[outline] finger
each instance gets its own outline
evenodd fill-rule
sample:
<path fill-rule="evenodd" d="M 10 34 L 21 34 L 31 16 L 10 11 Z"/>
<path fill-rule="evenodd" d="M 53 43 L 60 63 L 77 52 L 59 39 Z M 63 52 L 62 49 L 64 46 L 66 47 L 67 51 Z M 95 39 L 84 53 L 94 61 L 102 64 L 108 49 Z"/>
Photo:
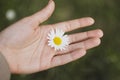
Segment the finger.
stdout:
<path fill-rule="evenodd" d="M 54 10 L 55 6 L 55 4 L 53 0 L 50 0 L 48 4 L 45 8 L 40 11 L 36 13 L 31 16 L 34 21 L 39 24 L 47 20 L 52 14 Z"/>
<path fill-rule="evenodd" d="M 75 29 L 84 27 L 92 25 L 94 22 L 94 20 L 92 18 L 88 17 L 87 18 L 83 18 L 69 21 L 59 23 L 50 25 L 54 28 L 62 29 L 62 30 L 66 32 L 71 31 Z"/>
<path fill-rule="evenodd" d="M 95 47 L 99 45 L 101 41 L 100 40 L 99 38 L 92 38 L 81 42 L 69 45 L 69 46 L 66 50 L 62 51 L 60 51 L 56 54 L 63 54 L 74 51 L 74 50 L 79 49 L 83 49 L 87 50 Z"/>
<path fill-rule="evenodd" d="M 52 61 L 51 64 L 52 68 L 53 67 L 65 64 L 80 58 L 85 55 L 86 51 L 83 49 L 79 49 L 77 50 L 67 54 L 55 56 Z"/>
<path fill-rule="evenodd" d="M 72 43 L 85 40 L 89 38 L 98 37 L 96 38 L 100 38 L 104 35 L 103 34 L 102 30 L 98 29 L 97 30 L 93 30 L 85 32 L 75 34 L 69 35 L 70 41 L 70 43 Z"/>

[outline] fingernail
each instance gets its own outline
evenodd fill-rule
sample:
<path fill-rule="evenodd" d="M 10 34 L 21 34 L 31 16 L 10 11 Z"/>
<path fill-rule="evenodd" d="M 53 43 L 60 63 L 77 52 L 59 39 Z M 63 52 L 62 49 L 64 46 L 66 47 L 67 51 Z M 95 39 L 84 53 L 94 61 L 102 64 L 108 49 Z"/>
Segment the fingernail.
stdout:
<path fill-rule="evenodd" d="M 93 18 L 89 17 L 89 21 L 91 24 L 95 24 L 93 23 L 95 22 Z"/>
<path fill-rule="evenodd" d="M 99 29 L 98 31 L 98 35 L 101 37 L 103 37 L 103 31 Z"/>

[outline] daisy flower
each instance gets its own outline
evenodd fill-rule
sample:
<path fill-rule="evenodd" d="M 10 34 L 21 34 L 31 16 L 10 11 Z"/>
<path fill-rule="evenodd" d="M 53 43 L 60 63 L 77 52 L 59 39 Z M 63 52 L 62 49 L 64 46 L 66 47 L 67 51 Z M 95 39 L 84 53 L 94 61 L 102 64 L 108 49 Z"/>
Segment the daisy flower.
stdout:
<path fill-rule="evenodd" d="M 63 31 L 59 29 L 54 29 L 56 30 L 52 29 L 48 35 L 47 40 L 48 38 L 48 45 L 53 48 L 54 48 L 56 52 L 56 50 L 61 50 L 61 51 L 66 49 L 69 44 L 69 37 L 67 35 L 63 35 L 66 33 L 64 32 Z"/>

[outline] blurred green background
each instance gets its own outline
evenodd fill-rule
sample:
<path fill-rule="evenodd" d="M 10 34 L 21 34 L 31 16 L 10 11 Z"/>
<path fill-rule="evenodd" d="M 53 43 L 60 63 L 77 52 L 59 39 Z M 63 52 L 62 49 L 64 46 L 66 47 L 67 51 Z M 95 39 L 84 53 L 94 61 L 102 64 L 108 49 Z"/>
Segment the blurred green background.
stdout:
<path fill-rule="evenodd" d="M 58 67 L 41 72 L 35 73 L 36 74 L 24 75 L 12 75 L 11 80 L 59 80 L 120 80 L 120 32 L 120 0 L 55 0 L 56 6 L 55 12 L 54 13 L 50 19 L 46 22 L 43 24 L 48 24 L 69 20 L 84 17 L 90 16 L 94 18 L 96 22 L 95 24 L 88 28 L 83 29 L 74 31 L 75 32 L 79 32 L 98 28 L 102 29 L 104 32 L 104 36 L 102 39 L 102 44 L 98 47 L 88 51 L 87 55 L 82 58 L 78 60 L 63 66 Z M 47 4 L 48 0 L 0 0 L 0 30 L 2 30 L 8 26 L 19 20 L 36 12 L 40 10 Z"/>

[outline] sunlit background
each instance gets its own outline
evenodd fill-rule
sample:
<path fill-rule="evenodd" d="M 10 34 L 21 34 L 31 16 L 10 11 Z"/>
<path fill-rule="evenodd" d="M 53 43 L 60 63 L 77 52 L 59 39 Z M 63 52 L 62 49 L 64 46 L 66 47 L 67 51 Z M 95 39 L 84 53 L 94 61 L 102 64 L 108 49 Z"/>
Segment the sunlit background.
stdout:
<path fill-rule="evenodd" d="M 78 60 L 63 66 L 58 67 L 41 72 L 35 73 L 36 74 L 24 75 L 12 75 L 11 80 L 120 80 L 120 0 L 54 0 L 56 4 L 56 8 L 54 13 L 50 19 L 46 22 L 43 24 L 48 24 L 69 20 L 84 17 L 90 16 L 94 18 L 96 22 L 96 23 L 88 28 L 83 29 L 74 31 L 75 32 L 79 32 L 98 28 L 102 29 L 104 32 L 104 36 L 102 39 L 102 44 L 98 47 L 88 51 L 87 55 L 82 58 Z M 40 10 L 47 4 L 48 0 L 0 0 L 0 30 L 2 30 L 12 24 L 19 20 L 36 12 Z"/>

